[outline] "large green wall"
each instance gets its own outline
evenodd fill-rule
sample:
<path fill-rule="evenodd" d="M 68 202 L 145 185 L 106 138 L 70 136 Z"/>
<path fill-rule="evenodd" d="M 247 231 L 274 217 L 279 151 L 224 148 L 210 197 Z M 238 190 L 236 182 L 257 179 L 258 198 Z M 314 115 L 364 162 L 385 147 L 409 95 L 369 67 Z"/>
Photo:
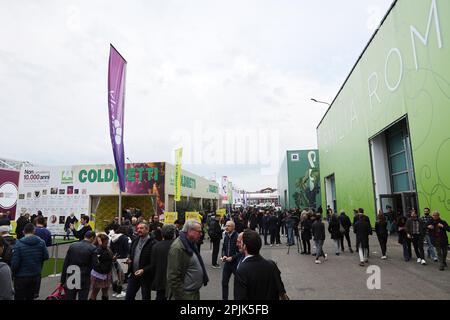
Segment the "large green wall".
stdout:
<path fill-rule="evenodd" d="M 369 139 L 400 118 L 407 116 L 409 124 L 420 212 L 425 207 L 440 211 L 443 219 L 450 220 L 450 23 L 450 0 L 398 0 L 395 4 L 335 99 L 318 128 L 318 139 L 323 206 L 325 199 L 324 177 L 334 173 L 336 181 L 336 193 L 338 209 L 344 209 L 349 213 L 353 208 L 364 207 L 373 221 L 375 206 L 373 181 L 370 160 Z"/>

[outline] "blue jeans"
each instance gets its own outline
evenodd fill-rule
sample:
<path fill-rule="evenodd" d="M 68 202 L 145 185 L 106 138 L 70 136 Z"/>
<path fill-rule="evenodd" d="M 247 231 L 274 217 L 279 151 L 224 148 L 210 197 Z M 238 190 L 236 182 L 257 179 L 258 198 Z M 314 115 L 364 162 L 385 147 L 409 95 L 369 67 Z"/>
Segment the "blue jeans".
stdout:
<path fill-rule="evenodd" d="M 427 234 L 425 237 L 426 241 L 428 245 L 427 250 L 428 257 L 430 257 L 434 260 L 438 259 L 437 258 L 436 250 L 432 243 L 431 244 L 431 239 L 429 235 Z"/>
<path fill-rule="evenodd" d="M 288 227 L 287 230 L 287 237 L 288 245 L 294 245 L 295 243 L 293 229 L 292 227 Z"/>
<path fill-rule="evenodd" d="M 324 253 L 322 249 L 324 242 L 324 240 L 314 240 L 316 248 L 316 260 L 318 260 L 320 256 L 321 256 L 325 257 Z"/>

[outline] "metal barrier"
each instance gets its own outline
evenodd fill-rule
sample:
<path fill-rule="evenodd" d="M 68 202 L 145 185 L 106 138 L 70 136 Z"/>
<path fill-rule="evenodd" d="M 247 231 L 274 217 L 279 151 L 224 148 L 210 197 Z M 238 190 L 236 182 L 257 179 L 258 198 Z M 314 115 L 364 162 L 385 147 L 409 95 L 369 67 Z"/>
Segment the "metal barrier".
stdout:
<path fill-rule="evenodd" d="M 64 241 L 64 238 L 69 237 L 65 234 L 52 234 L 52 251 L 51 256 L 54 260 L 54 265 L 53 274 L 47 276 L 52 278 L 60 275 L 57 272 L 57 262 L 59 257 L 58 256 L 59 250 L 58 252 L 59 245 L 63 245 L 78 242 L 78 239 L 70 240 L 70 235 L 68 241 Z M 64 242 L 60 243 L 56 242 L 55 239 L 57 237 L 63 237 Z"/>

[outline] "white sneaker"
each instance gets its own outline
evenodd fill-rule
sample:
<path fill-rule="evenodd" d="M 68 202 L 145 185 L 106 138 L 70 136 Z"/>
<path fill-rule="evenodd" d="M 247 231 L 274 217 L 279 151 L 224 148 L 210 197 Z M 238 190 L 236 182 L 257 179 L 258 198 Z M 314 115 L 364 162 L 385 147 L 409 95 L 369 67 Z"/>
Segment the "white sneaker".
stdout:
<path fill-rule="evenodd" d="M 273 247 L 273 244 L 270 244 L 270 247 Z"/>
<path fill-rule="evenodd" d="M 384 260 L 388 258 L 386 256 L 382 256 L 382 257 L 380 258 Z"/>
<path fill-rule="evenodd" d="M 422 265 L 426 265 L 426 261 L 423 259 L 422 258 L 421 263 Z"/>
<path fill-rule="evenodd" d="M 418 258 L 417 261 L 417 263 L 421 263 L 421 260 L 423 259 Z"/>
<path fill-rule="evenodd" d="M 323 259 L 327 260 L 327 256 L 328 256 L 325 252 L 324 256 L 325 254 L 325 258 Z"/>
<path fill-rule="evenodd" d="M 276 244 L 276 248 L 277 247 L 281 244 Z"/>
<path fill-rule="evenodd" d="M 116 297 L 118 295 L 115 291 L 112 295 L 114 297 Z"/>
<path fill-rule="evenodd" d="M 118 298 L 123 298 L 127 295 L 126 294 L 125 292 L 121 292 L 121 293 L 116 295 L 116 298 L 120 299 Z"/>
<path fill-rule="evenodd" d="M 321 264 L 321 261 L 319 260 L 315 260 L 316 265 L 317 264 Z"/>

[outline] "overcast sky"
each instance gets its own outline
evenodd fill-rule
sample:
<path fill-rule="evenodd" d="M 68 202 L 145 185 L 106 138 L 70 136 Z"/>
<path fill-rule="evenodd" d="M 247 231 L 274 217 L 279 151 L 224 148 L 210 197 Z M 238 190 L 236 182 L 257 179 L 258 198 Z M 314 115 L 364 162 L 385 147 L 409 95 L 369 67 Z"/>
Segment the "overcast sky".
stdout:
<path fill-rule="evenodd" d="M 276 187 L 278 167 L 285 150 L 317 148 L 316 127 L 328 106 L 312 102 L 310 98 L 331 102 L 360 54 L 392 2 L 388 0 L 317 0 L 221 0 L 187 1 L 183 0 L 77 1 L 2 1 L 0 5 L 0 113 L 1 117 L 0 158 L 23 160 L 45 165 L 95 164 L 113 163 L 108 124 L 107 103 L 107 80 L 109 44 L 113 44 L 127 60 L 124 142 L 126 156 L 133 162 L 173 161 L 173 149 L 181 144 L 184 149 L 183 167 L 204 177 L 228 175 L 238 187 L 251 191 L 269 186 Z M 255 138 L 244 141 L 240 135 L 246 131 Z M 246 150 L 249 157 L 238 158 Z"/>

